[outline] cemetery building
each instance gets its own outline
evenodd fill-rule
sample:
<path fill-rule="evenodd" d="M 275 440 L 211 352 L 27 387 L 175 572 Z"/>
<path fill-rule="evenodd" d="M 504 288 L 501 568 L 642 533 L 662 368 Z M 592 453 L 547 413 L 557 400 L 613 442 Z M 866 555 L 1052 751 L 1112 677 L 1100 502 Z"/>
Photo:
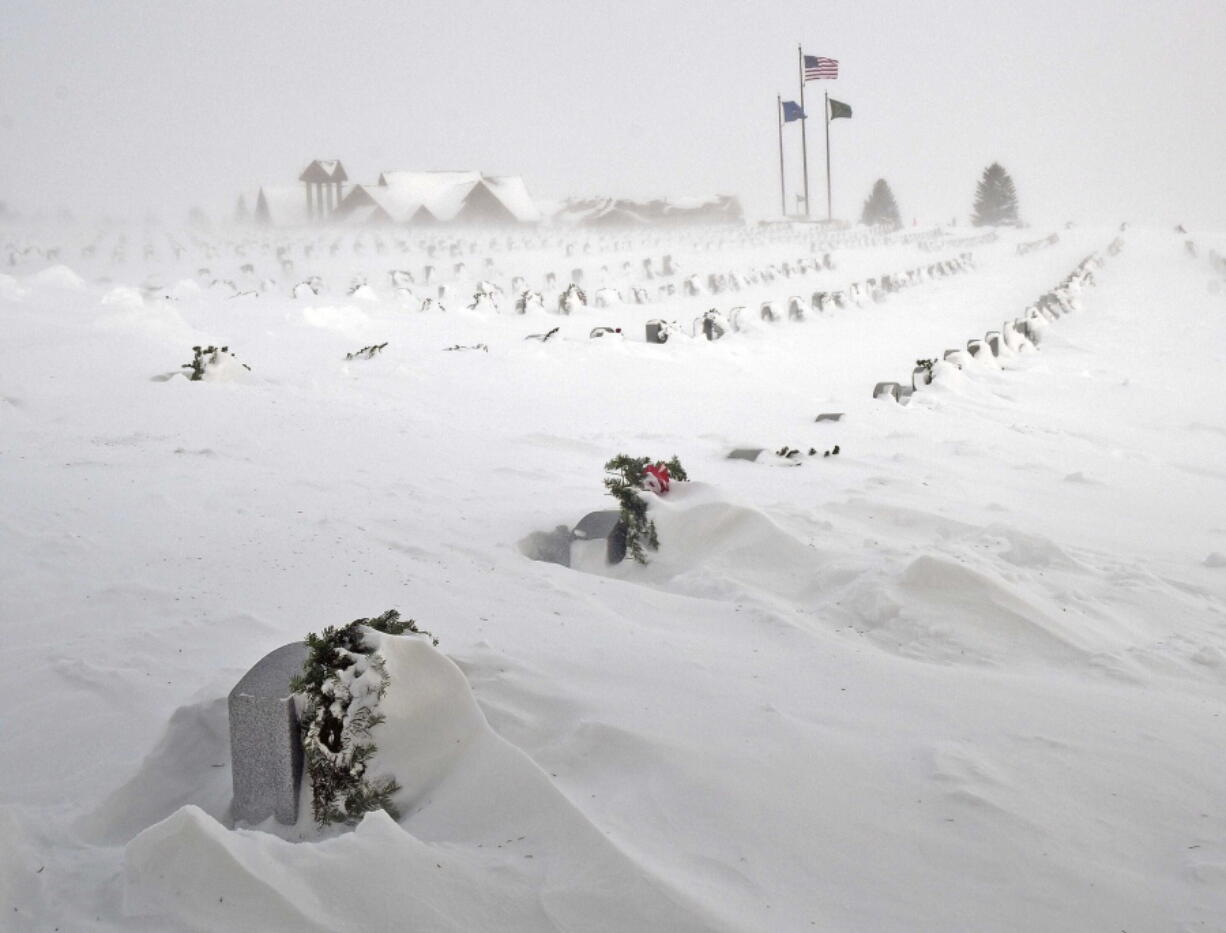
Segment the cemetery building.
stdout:
<path fill-rule="evenodd" d="M 555 217 L 561 223 L 594 228 L 619 228 L 653 226 L 673 226 L 739 223 L 743 221 L 743 211 L 737 198 L 729 195 L 710 196 L 642 201 L 608 198 L 574 199 L 566 201 Z"/>
<path fill-rule="evenodd" d="M 538 223 L 542 217 L 522 178 L 515 176 L 490 176 L 474 171 L 388 171 L 381 173 L 375 185 L 355 185 L 335 210 L 334 220 L 355 224 L 380 223 L 419 225 L 451 225 L 508 226 Z"/>
<path fill-rule="evenodd" d="M 344 182 L 349 179 L 340 160 L 313 160 L 298 178 L 305 186 L 305 200 L 308 217 L 312 219 L 324 219 L 331 215 L 342 199 Z"/>

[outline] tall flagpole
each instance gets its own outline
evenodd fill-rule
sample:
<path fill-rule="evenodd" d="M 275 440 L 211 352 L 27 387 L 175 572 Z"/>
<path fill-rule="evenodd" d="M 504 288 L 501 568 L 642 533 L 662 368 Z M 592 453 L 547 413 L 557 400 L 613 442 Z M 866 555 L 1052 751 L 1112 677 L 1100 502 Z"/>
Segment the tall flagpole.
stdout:
<path fill-rule="evenodd" d="M 781 96 L 777 94 L 777 116 L 779 143 L 780 178 L 781 192 L 781 207 L 783 218 L 787 215 L 784 162 L 783 139 L 782 131 L 783 120 Z"/>
<path fill-rule="evenodd" d="M 806 130 L 807 116 L 805 116 L 804 86 L 805 82 L 804 71 L 804 60 L 802 48 L 798 43 L 798 53 L 800 88 L 800 105 L 802 113 L 801 121 L 802 125 L 802 154 L 804 181 L 804 199 L 806 220 L 810 215 L 809 204 L 809 179 L 807 167 L 807 147 Z"/>
<path fill-rule="evenodd" d="M 830 114 L 828 92 L 825 92 L 826 143 L 827 192 L 828 208 L 828 221 L 832 220 L 831 181 L 830 150 L 830 136 L 829 132 L 831 119 Z"/>

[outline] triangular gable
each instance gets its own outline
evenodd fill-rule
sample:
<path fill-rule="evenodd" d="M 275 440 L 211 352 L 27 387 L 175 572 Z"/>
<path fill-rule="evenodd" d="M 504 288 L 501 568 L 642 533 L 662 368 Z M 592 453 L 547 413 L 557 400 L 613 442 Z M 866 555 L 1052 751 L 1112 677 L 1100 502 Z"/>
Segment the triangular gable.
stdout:
<path fill-rule="evenodd" d="M 300 175 L 299 181 L 310 183 L 331 183 L 348 181 L 348 177 L 340 160 L 313 160 Z"/>

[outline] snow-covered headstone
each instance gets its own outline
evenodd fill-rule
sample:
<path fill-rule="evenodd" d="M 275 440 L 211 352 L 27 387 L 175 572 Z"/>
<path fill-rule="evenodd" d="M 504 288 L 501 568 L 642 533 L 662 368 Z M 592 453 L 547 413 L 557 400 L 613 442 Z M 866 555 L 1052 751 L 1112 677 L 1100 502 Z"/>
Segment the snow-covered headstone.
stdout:
<path fill-rule="evenodd" d="M 667 342 L 668 338 L 668 333 L 666 321 L 656 319 L 646 322 L 646 342 L 660 344 Z"/>
<path fill-rule="evenodd" d="M 620 510 L 603 510 L 590 513 L 582 518 L 572 531 L 571 555 L 575 555 L 575 546 L 584 547 L 583 542 L 594 542 L 591 546 L 603 551 L 604 560 L 609 564 L 619 564 L 625 557 L 627 548 L 626 527 L 622 520 Z"/>
<path fill-rule="evenodd" d="M 278 822 L 288 825 L 296 823 L 298 812 L 298 793 L 303 767 L 303 752 L 298 719 L 290 686 L 291 679 L 301 674 L 309 651 L 302 641 L 280 647 L 261 659 L 233 688 L 228 698 L 233 790 L 232 812 L 235 819 L 255 824 L 275 815 Z"/>

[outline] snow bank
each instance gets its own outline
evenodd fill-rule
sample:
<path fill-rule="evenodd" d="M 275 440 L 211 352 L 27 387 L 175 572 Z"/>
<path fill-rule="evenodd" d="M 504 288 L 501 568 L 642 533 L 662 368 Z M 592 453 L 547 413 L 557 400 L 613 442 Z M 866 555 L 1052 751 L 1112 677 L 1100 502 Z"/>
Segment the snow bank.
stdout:
<path fill-rule="evenodd" d="M 418 637 L 380 636 L 378 649 L 385 659 L 390 685 L 380 707 L 387 720 L 373 731 L 379 750 L 371 775 L 393 773 L 404 787 L 397 800 L 405 815 L 401 826 L 381 811 L 367 815 L 353 832 L 318 841 L 294 843 L 259 831 L 229 830 L 199 807 L 188 805 L 141 833 L 127 845 L 125 864 L 125 911 L 169 919 L 190 928 L 283 930 L 400 929 L 465 933 L 484 928 L 533 933 L 549 930 L 623 931 L 628 929 L 719 930 L 720 922 L 613 846 L 554 786 L 539 766 L 488 728 L 462 673 L 452 662 Z M 358 870 L 362 884 L 345 883 Z"/>
<path fill-rule="evenodd" d="M 45 269 L 31 276 L 28 280 L 29 284 L 43 289 L 82 291 L 86 288 L 85 281 L 70 268 L 63 265 L 56 265 Z"/>
<path fill-rule="evenodd" d="M 0 274 L 0 300 L 16 302 L 21 300 L 28 294 L 28 290 L 19 285 L 14 277 L 4 274 Z"/>
<path fill-rule="evenodd" d="M 359 338 L 371 330 L 371 319 L 367 313 L 353 305 L 333 306 L 312 306 L 301 309 L 300 316 L 302 322 L 312 327 L 334 331 L 351 338 Z"/>

